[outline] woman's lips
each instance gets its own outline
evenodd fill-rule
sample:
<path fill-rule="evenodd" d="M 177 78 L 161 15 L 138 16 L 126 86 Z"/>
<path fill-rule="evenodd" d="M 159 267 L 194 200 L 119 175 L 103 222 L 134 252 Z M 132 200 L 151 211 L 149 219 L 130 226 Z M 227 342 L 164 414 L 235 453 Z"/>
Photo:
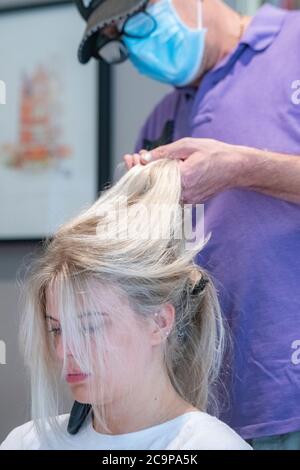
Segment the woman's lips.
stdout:
<path fill-rule="evenodd" d="M 69 383 L 74 383 L 81 382 L 85 380 L 89 377 L 90 374 L 78 373 L 71 373 L 66 375 L 66 381 Z"/>

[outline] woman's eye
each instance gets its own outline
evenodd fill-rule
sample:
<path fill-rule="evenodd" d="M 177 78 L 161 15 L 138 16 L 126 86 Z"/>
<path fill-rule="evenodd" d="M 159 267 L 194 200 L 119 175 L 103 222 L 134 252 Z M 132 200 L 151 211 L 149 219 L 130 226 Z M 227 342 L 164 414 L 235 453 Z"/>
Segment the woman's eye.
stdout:
<path fill-rule="evenodd" d="M 54 335 L 52 336 L 57 336 L 61 333 L 61 329 L 59 328 L 50 328 L 52 329 L 48 329 L 48 332 L 52 334 Z"/>
<path fill-rule="evenodd" d="M 99 326 L 94 326 L 90 325 L 86 327 L 82 327 L 82 330 L 84 334 L 93 334 L 97 331 L 99 330 Z"/>

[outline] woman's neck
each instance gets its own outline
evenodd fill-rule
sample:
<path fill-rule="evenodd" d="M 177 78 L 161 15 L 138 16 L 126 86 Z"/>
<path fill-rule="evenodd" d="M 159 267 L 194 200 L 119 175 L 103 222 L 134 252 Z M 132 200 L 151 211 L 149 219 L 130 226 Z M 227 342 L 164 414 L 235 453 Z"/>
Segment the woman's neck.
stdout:
<path fill-rule="evenodd" d="M 188 403 L 177 394 L 168 377 L 162 382 L 151 389 L 146 387 L 136 388 L 127 400 L 115 402 L 105 406 L 105 412 L 106 424 L 110 430 L 110 434 L 125 434 L 138 431 L 158 425 L 191 411 L 197 411 L 197 409 Z M 96 432 L 108 434 L 93 415 L 93 426 Z M 157 383 L 158 381 L 151 383 Z"/>

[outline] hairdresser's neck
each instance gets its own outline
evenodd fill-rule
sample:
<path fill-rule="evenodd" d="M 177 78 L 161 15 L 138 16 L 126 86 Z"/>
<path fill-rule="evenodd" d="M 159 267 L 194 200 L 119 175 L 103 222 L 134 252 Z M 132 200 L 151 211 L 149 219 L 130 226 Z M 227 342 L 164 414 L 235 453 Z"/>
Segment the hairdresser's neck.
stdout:
<path fill-rule="evenodd" d="M 218 0 L 208 0 L 204 2 L 204 25 L 207 29 L 205 53 L 199 76 L 191 85 L 195 87 L 199 86 L 205 74 L 211 70 L 234 50 L 238 45 L 242 37 L 252 21 L 253 17 L 240 15 L 239 13 L 231 8 L 225 2 Z"/>
<path fill-rule="evenodd" d="M 196 411 L 196 408 L 186 402 L 177 394 L 166 373 L 165 375 L 160 374 L 143 384 L 133 390 L 128 400 L 125 400 L 120 406 L 120 399 L 117 403 L 113 403 L 105 408 L 107 423 L 108 427 L 113 435 L 130 433 L 139 431 L 165 422 L 190 411 Z M 94 419 L 93 425 L 95 430 L 100 433 L 106 433 L 100 424 Z"/>

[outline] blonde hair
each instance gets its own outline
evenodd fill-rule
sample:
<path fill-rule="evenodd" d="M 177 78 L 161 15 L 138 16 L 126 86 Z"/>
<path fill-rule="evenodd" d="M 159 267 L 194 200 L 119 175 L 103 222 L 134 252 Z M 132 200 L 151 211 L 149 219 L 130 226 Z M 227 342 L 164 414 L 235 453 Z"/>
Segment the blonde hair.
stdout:
<path fill-rule="evenodd" d="M 165 365 L 172 384 L 181 397 L 202 411 L 216 411 L 216 399 L 214 394 L 223 354 L 224 340 L 224 327 L 215 288 L 207 273 L 196 264 L 194 259 L 203 246 L 203 241 L 186 250 L 185 239 L 175 237 L 176 231 L 182 224 L 181 180 L 179 163 L 171 160 L 160 160 L 144 166 L 136 165 L 113 186 L 104 190 L 97 201 L 91 207 L 83 209 L 80 214 L 59 227 L 53 238 L 45 241 L 42 254 L 32 262 L 22 285 L 22 303 L 24 311 L 20 335 L 26 362 L 31 371 L 32 403 L 32 417 L 39 431 L 46 437 L 45 420 L 51 427 L 56 426 L 60 395 L 57 368 L 45 326 L 46 290 L 57 283 L 57 299 L 60 311 L 62 328 L 66 331 L 65 340 L 83 370 L 90 367 L 90 345 L 87 340 L 82 345 L 82 340 L 75 327 L 76 295 L 83 293 L 82 301 L 89 310 L 97 308 L 90 286 L 90 279 L 98 280 L 103 284 L 113 286 L 129 301 L 137 315 L 144 319 L 150 318 L 164 302 L 173 304 L 176 314 L 176 320 L 164 347 Z M 142 239 L 138 237 L 127 237 L 123 234 L 125 221 L 129 227 L 142 227 L 145 219 L 144 215 L 136 210 L 139 203 L 152 208 L 152 227 L 159 223 L 163 233 L 168 233 L 168 237 Z M 107 209 L 116 207 L 121 197 L 127 209 L 119 212 L 119 219 L 115 220 Z M 193 289 L 199 280 L 204 277 L 210 282 L 196 296 Z M 159 217 L 159 207 L 161 203 L 170 208 L 168 216 Z M 101 237 L 105 231 L 109 236 Z"/>

